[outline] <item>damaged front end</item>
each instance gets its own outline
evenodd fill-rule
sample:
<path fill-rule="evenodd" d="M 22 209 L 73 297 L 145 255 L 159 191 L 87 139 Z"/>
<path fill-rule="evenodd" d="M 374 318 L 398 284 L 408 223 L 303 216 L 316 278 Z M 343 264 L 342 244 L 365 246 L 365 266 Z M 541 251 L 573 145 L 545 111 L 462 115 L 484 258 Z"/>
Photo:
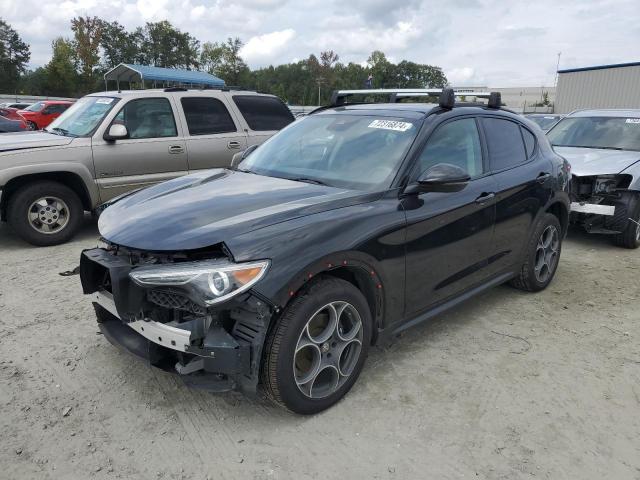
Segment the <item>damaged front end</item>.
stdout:
<path fill-rule="evenodd" d="M 625 174 L 610 174 L 612 175 L 573 176 L 571 186 L 571 223 L 583 226 L 588 233 L 619 234 L 627 227 L 636 199 L 636 195 L 628 190 L 633 176 Z"/>
<path fill-rule="evenodd" d="M 84 293 L 90 297 L 96 310 L 100 329 L 110 342 L 148 361 L 151 365 L 176 374 L 188 385 L 214 391 L 241 390 L 247 393 L 255 392 L 259 377 L 260 359 L 265 336 L 274 309 L 269 303 L 251 291 L 251 287 L 264 276 L 269 266 L 268 260 L 246 263 L 234 263 L 224 246 L 195 252 L 157 253 L 137 251 L 114 245 L 84 251 L 81 256 L 80 273 Z"/>

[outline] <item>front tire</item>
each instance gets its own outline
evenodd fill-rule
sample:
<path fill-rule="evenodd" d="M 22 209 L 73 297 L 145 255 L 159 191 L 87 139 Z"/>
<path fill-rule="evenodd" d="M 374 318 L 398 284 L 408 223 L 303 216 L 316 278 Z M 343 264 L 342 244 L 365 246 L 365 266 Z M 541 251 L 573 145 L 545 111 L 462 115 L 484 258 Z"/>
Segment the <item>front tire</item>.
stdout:
<path fill-rule="evenodd" d="M 314 414 L 326 409 L 338 402 L 351 388 L 361 372 L 368 352 L 372 331 L 371 314 L 365 297 L 353 284 L 340 279 L 329 277 L 320 277 L 291 302 L 277 322 L 266 340 L 262 369 L 262 383 L 268 397 L 277 404 L 299 414 Z"/>
<path fill-rule="evenodd" d="M 22 186 L 9 200 L 7 211 L 7 221 L 22 239 L 36 246 L 49 246 L 64 243 L 72 238 L 78 232 L 84 212 L 81 200 L 75 192 L 63 184 L 51 181 L 41 181 Z"/>
<path fill-rule="evenodd" d="M 26 123 L 27 123 L 29 130 L 35 131 L 39 130 L 38 126 L 35 122 L 31 121 L 27 121 Z"/>
<path fill-rule="evenodd" d="M 613 239 L 614 244 L 629 249 L 635 249 L 640 247 L 640 198 L 637 198 L 632 212 L 627 221 L 627 225 L 624 231 L 614 236 Z"/>
<path fill-rule="evenodd" d="M 510 282 L 512 286 L 525 291 L 535 292 L 545 289 L 551 282 L 556 272 L 561 252 L 562 240 L 562 230 L 558 217 L 546 212 L 539 220 L 527 245 L 524 261 L 516 277 Z"/>

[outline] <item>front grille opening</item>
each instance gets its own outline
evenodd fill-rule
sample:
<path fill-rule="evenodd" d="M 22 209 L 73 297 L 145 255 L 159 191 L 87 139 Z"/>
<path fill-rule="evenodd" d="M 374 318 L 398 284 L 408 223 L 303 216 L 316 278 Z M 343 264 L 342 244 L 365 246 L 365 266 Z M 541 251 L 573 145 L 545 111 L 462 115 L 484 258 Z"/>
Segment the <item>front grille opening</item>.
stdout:
<path fill-rule="evenodd" d="M 204 315 L 206 312 L 205 308 L 194 303 L 182 294 L 171 291 L 152 289 L 147 292 L 147 299 L 154 304 L 167 309 L 187 311 L 199 315 Z"/>

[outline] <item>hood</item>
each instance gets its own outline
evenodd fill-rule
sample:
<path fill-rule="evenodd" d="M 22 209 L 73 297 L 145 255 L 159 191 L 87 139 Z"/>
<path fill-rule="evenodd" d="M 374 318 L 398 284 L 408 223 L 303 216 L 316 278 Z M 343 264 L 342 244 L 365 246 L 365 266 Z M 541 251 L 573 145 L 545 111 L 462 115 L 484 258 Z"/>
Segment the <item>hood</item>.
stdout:
<path fill-rule="evenodd" d="M 100 234 L 109 242 L 135 249 L 150 251 L 174 251 L 200 249 L 224 242 L 230 238 L 274 224 L 324 211 L 374 200 L 380 195 L 228 170 L 216 169 L 182 177 L 145 189 L 126 197 L 110 206 L 100 215 L 99 222 Z"/>
<path fill-rule="evenodd" d="M 621 172 L 640 160 L 640 152 L 589 148 L 569 147 L 561 147 L 557 146 L 553 147 L 554 151 L 566 159 L 571 165 L 571 171 L 573 175 L 580 176 L 589 176 L 621 173 Z"/>
<path fill-rule="evenodd" d="M 67 137 L 50 133 L 43 131 L 25 131 L 12 134 L 3 134 L 0 138 L 0 152 L 7 151 L 12 151 L 25 149 L 62 146 L 67 145 L 73 141 L 73 137 Z"/>

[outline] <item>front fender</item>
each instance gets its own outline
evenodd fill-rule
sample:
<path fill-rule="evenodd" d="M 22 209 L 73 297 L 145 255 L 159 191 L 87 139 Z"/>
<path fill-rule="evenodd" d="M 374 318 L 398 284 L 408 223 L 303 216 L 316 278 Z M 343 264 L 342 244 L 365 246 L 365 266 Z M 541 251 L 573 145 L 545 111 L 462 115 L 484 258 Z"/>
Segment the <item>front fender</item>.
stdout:
<path fill-rule="evenodd" d="M 268 299 L 279 308 L 285 307 L 291 297 L 308 282 L 320 274 L 343 268 L 351 268 L 364 273 L 380 296 L 385 319 L 402 317 L 404 306 L 405 258 L 404 246 L 406 222 L 404 212 L 397 208 L 397 200 L 381 200 L 320 213 L 281 223 L 229 239 L 225 243 L 236 261 L 246 261 L 258 259 L 271 259 L 271 264 L 268 274 L 253 288 L 257 293 Z"/>
<path fill-rule="evenodd" d="M 93 172 L 82 163 L 72 162 L 55 162 L 51 163 L 39 163 L 18 165 L 0 170 L 0 188 L 6 185 L 13 180 L 23 177 L 31 176 L 46 177 L 46 174 L 73 174 L 80 178 L 90 199 L 91 205 L 93 207 L 100 203 L 99 191 L 93 176 Z"/>

